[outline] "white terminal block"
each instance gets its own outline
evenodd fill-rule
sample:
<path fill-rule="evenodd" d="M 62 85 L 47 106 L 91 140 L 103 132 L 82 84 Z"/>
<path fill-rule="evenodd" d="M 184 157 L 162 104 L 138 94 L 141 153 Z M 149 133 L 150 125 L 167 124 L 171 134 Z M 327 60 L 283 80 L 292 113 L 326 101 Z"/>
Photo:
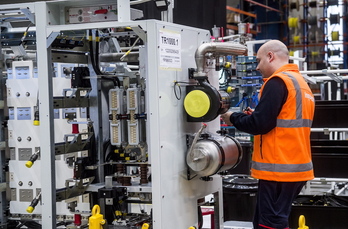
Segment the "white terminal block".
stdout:
<path fill-rule="evenodd" d="M 124 89 L 117 88 L 115 89 L 111 89 L 109 92 L 109 107 L 111 114 L 112 118 L 110 121 L 110 141 L 112 145 L 120 145 L 122 142 L 122 135 L 121 135 L 124 130 L 121 124 L 121 120 L 117 118 L 117 115 L 121 115 L 123 114 L 123 110 L 122 109 L 124 105 L 123 98 Z"/>
<path fill-rule="evenodd" d="M 129 145 L 138 145 L 140 140 L 139 139 L 139 123 L 138 119 L 135 118 L 135 114 L 139 114 L 140 94 L 140 89 L 138 88 L 131 88 L 127 89 L 127 113 L 130 117 L 128 121 L 128 141 Z"/>

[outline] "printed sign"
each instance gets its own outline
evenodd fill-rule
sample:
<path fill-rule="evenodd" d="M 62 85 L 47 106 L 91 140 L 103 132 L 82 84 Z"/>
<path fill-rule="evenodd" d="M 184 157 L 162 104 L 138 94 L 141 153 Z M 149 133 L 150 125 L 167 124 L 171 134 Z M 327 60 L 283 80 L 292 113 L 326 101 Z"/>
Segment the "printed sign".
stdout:
<path fill-rule="evenodd" d="M 164 30 L 160 30 L 159 33 L 159 48 L 160 68 L 167 68 L 181 70 L 181 34 L 173 31 Z"/>

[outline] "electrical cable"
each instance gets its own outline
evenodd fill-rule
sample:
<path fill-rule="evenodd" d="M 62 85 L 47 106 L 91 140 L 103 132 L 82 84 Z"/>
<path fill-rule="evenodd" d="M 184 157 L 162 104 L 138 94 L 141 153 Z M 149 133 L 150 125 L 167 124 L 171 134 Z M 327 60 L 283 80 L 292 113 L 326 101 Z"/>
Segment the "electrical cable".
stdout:
<path fill-rule="evenodd" d="M 90 28 L 89 33 L 89 39 L 88 37 L 89 42 L 90 54 L 91 62 L 93 69 L 97 75 L 100 75 L 102 79 L 108 80 L 112 80 L 113 81 L 115 86 L 120 86 L 120 80 L 116 77 L 111 78 L 110 75 L 108 75 L 109 77 L 104 76 L 107 74 L 102 73 L 99 67 L 99 33 L 97 29 L 96 32 L 96 50 L 94 51 L 92 31 Z"/>
<path fill-rule="evenodd" d="M 181 98 L 181 88 L 178 82 L 175 82 L 174 85 L 174 92 L 175 96 L 177 99 L 178 100 L 182 99 Z M 178 96 L 176 88 L 178 88 L 179 92 L 179 94 Z"/>
<path fill-rule="evenodd" d="M 100 46 L 99 42 L 100 44 L 99 30 L 97 29 L 95 33 L 95 64 L 98 69 L 100 69 L 99 66 L 99 51 L 100 47 L 98 46 Z"/>
<path fill-rule="evenodd" d="M 182 93 L 180 84 L 179 83 L 185 84 L 188 85 L 195 85 L 197 84 L 193 84 L 189 82 L 179 81 L 174 81 L 174 93 L 177 100 L 180 100 L 181 98 L 181 93 Z M 177 93 L 176 88 L 178 88 L 179 92 L 180 93 Z"/>
<path fill-rule="evenodd" d="M 131 52 L 140 39 L 140 37 L 137 37 L 137 38 L 133 44 L 130 48 L 124 55 L 120 57 L 120 60 L 123 61 L 126 56 Z"/>
<path fill-rule="evenodd" d="M 96 68 L 94 55 L 93 42 L 92 35 L 92 31 L 90 28 L 89 33 L 89 39 L 88 37 L 89 42 L 90 54 L 91 62 L 93 69 L 97 75 L 102 75 L 99 69 Z"/>
<path fill-rule="evenodd" d="M 24 221 L 22 222 L 21 220 L 21 224 L 20 224 L 15 228 L 18 229 L 16 228 L 21 228 L 22 226 L 26 226 L 31 229 L 42 229 L 42 225 L 34 221 Z"/>
<path fill-rule="evenodd" d="M 29 29 L 32 24 L 33 26 L 33 23 L 29 23 L 29 24 L 26 29 L 21 39 L 20 45 L 23 43 L 27 35 Z"/>

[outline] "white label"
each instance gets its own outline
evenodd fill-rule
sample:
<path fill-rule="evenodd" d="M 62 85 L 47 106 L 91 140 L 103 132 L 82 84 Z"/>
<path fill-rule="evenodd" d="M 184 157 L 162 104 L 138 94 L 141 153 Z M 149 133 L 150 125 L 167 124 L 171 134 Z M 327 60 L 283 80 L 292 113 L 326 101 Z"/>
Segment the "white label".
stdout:
<path fill-rule="evenodd" d="M 161 68 L 168 68 L 181 70 L 181 35 L 182 34 L 171 31 L 165 30 L 160 30 L 159 33 L 159 50 L 160 64 L 159 64 Z"/>

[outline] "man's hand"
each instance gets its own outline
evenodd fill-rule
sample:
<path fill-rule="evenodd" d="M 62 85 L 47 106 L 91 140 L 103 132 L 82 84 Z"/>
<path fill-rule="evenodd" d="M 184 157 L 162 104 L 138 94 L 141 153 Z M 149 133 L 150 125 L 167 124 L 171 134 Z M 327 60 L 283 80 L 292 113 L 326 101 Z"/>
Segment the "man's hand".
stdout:
<path fill-rule="evenodd" d="M 254 110 L 249 107 L 247 107 L 247 108 L 243 110 L 243 114 L 244 113 L 248 115 L 251 115 Z"/>
<path fill-rule="evenodd" d="M 233 112 L 229 111 L 230 112 L 227 112 L 223 114 L 220 115 L 221 119 L 228 125 L 233 125 L 230 120 L 230 117 Z"/>

